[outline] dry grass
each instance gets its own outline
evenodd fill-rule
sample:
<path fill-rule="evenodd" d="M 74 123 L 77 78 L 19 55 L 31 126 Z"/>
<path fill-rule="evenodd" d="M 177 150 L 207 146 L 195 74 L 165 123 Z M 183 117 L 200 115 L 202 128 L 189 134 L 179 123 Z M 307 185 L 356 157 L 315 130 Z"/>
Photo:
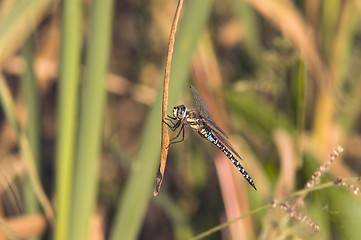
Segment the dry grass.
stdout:
<path fill-rule="evenodd" d="M 361 201 L 359 197 L 359 180 L 361 169 L 360 103 L 361 99 L 360 17 L 361 5 L 355 1 L 286 1 L 282 0 L 262 1 L 219 1 L 201 0 L 185 1 L 176 35 L 171 69 L 166 56 L 169 37 L 177 1 L 143 2 L 129 1 L 115 1 L 109 68 L 107 76 L 107 103 L 98 115 L 104 116 L 103 132 L 96 140 L 101 155 L 93 158 L 101 164 L 91 171 L 79 169 L 94 185 L 93 205 L 92 215 L 85 224 L 95 223 L 93 236 L 105 236 L 104 226 L 109 226 L 111 238 L 189 239 L 195 236 L 213 239 L 261 239 L 282 238 L 357 239 L 361 234 Z M 8 169 L 8 184 L 18 186 L 24 196 L 24 218 L 43 211 L 37 207 L 39 202 L 46 206 L 46 215 L 51 217 L 51 206 L 58 210 L 59 190 L 54 187 L 54 173 L 64 161 L 53 162 L 59 147 L 55 144 L 63 127 L 57 112 L 59 108 L 59 71 L 72 59 L 62 50 L 61 5 L 40 1 L 14 1 L 0 4 L 0 63 L 3 74 L 0 119 L 0 169 Z M 193 108 L 188 86 L 192 81 L 206 101 L 215 120 L 230 137 L 231 143 L 244 160 L 243 164 L 257 184 L 257 192 L 247 186 L 240 175 L 214 146 L 194 135 L 191 129 L 186 129 L 185 142 L 167 148 L 167 129 L 163 126 L 165 141 L 161 142 L 161 120 L 179 102 Z M 79 116 L 83 108 L 87 77 L 82 73 L 89 71 L 87 62 L 88 44 L 94 38 L 89 25 L 92 2 L 84 1 L 80 5 L 79 40 L 79 73 L 75 83 L 80 87 L 73 102 L 75 123 L 80 124 Z M 155 199 L 151 197 L 158 168 L 161 145 L 169 153 L 168 157 L 163 152 L 159 188 L 163 181 L 162 190 Z M 166 78 L 170 76 L 169 95 L 163 96 L 170 101 L 161 114 L 164 69 Z M 77 128 L 73 133 L 74 151 L 79 151 L 80 134 Z M 339 150 L 326 158 L 340 144 L 346 151 L 338 157 Z M 87 116 L 83 123 L 90 123 L 96 116 Z M 74 185 L 76 175 L 72 174 L 69 185 Z M 29 101 L 35 97 L 40 101 L 34 104 Z M 9 216 L 4 215 L 2 223 L 6 223 Z M 64 91 L 64 97 L 70 97 L 70 92 Z M 32 76 L 33 82 L 22 81 Z M 32 194 L 35 187 L 38 196 Z M 69 161 L 73 168 L 78 165 Z M 26 154 L 21 154 L 25 145 Z"/>

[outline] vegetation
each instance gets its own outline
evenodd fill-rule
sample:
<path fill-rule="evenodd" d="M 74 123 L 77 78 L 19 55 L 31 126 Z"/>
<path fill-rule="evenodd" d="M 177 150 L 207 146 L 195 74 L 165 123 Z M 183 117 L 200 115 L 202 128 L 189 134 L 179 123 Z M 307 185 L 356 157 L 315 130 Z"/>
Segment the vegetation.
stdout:
<path fill-rule="evenodd" d="M 176 35 L 170 75 L 168 113 L 178 104 L 194 107 L 188 86 L 193 83 L 207 102 L 214 119 L 225 131 L 231 143 L 243 159 L 242 164 L 255 181 L 257 192 L 252 188 L 219 150 L 186 127 L 184 142 L 171 146 L 161 189 L 157 197 L 152 197 L 160 160 L 161 139 L 163 78 L 168 41 L 177 1 L 89 1 L 15 0 L 0 2 L 0 104 L 0 181 L 3 210 L 0 220 L 1 238 L 78 239 L 358 239 L 361 234 L 361 198 L 359 192 L 361 165 L 360 107 L 361 97 L 360 19 L 361 5 L 355 1 L 283 1 L 232 0 L 222 1 L 200 0 L 185 1 Z"/>

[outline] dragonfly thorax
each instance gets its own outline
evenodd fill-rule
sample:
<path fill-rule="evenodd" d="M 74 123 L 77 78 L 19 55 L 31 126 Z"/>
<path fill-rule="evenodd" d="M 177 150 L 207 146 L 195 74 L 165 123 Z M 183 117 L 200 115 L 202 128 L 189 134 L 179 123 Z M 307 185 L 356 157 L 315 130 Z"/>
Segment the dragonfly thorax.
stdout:
<path fill-rule="evenodd" d="M 174 107 L 173 112 L 173 116 L 176 118 L 181 120 L 185 118 L 187 113 L 187 107 L 184 105 L 181 105 Z"/>

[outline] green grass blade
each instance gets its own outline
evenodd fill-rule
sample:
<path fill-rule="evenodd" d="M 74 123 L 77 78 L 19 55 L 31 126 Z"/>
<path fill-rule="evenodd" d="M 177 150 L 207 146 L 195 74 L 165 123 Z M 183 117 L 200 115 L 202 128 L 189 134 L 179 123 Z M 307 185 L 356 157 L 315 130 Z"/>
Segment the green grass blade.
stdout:
<path fill-rule="evenodd" d="M 34 59 L 34 40 L 32 35 L 26 42 L 22 51 L 25 59 L 26 64 L 23 79 L 23 86 L 24 102 L 26 106 L 27 112 L 27 122 L 26 127 L 27 135 L 29 139 L 29 143 L 34 157 L 34 162 L 39 173 L 39 178 L 41 179 L 41 169 L 40 148 L 40 138 L 41 134 L 40 119 L 40 105 L 38 88 L 37 81 L 33 68 L 34 63 L 33 59 Z M 32 190 L 31 185 L 31 181 L 28 180 L 24 182 L 23 192 L 24 198 L 24 208 L 27 213 L 35 213 L 39 211 L 39 207 L 38 202 L 36 196 Z M 32 240 L 36 240 L 35 236 Z"/>
<path fill-rule="evenodd" d="M 296 124 L 296 129 L 299 135 L 300 134 L 301 134 L 304 128 L 305 116 L 305 107 L 306 103 L 305 102 L 305 98 L 306 92 L 305 92 L 307 81 L 305 70 L 304 62 L 300 60 L 299 65 L 299 67 L 297 77 L 297 87 L 296 102 L 297 113 Z"/>
<path fill-rule="evenodd" d="M 79 85 L 80 65 L 81 39 L 81 1 L 75 0 L 63 1 L 61 55 L 60 76 L 58 98 L 59 107 L 58 108 L 58 131 L 56 160 L 56 179 L 57 207 L 56 211 L 57 215 L 57 225 L 55 229 L 54 238 L 57 240 L 66 239 L 69 228 L 69 222 L 71 206 L 71 199 L 73 179 L 73 171 L 75 154 L 76 130 L 77 126 L 76 122 L 78 114 Z"/>
<path fill-rule="evenodd" d="M 89 238 L 90 222 L 91 215 L 94 210 L 98 181 L 98 177 L 97 170 L 98 170 L 101 147 L 102 125 L 103 120 L 106 96 L 106 84 L 108 69 L 108 63 L 112 25 L 111 24 L 113 8 L 113 0 L 92 0 L 91 11 L 89 44 L 87 47 L 86 72 L 85 71 L 84 91 L 80 111 L 79 133 L 76 154 L 76 162 L 74 172 L 74 184 L 72 200 L 72 207 L 70 225 L 70 233 L 67 239 L 81 240 Z"/>
<path fill-rule="evenodd" d="M 0 75 L 0 100 L 7 119 L 13 130 L 16 134 L 19 144 L 21 152 L 27 168 L 27 172 L 32 186 L 34 191 L 38 198 L 44 210 L 48 220 L 52 223 L 54 219 L 54 216 L 51 204 L 45 193 L 40 181 L 32 151 L 30 146 L 29 141 L 23 129 L 21 129 L 16 119 L 14 103 L 10 91 L 5 82 L 4 76 Z"/>
<path fill-rule="evenodd" d="M 110 239 L 135 239 L 138 235 L 148 202 L 151 197 L 155 184 L 156 171 L 160 160 L 161 118 L 161 90 L 159 90 L 156 100 L 149 114 L 144 130 L 140 147 L 130 176 L 123 194 L 111 234 Z M 197 40 L 209 15 L 213 1 L 209 0 L 193 0 L 185 3 L 184 14 L 180 21 L 179 30 L 176 35 L 175 46 L 170 77 L 171 79 L 169 89 L 169 106 L 173 107 L 185 86 L 189 84 L 187 81 L 192 54 L 197 44 Z M 165 179 L 167 175 L 165 172 Z"/>

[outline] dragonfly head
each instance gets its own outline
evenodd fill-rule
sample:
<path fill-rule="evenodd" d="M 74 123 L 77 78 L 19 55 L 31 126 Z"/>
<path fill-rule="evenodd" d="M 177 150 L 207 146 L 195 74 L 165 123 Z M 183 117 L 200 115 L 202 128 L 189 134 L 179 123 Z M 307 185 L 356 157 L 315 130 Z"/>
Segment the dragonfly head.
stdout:
<path fill-rule="evenodd" d="M 187 107 L 184 105 L 181 105 L 174 107 L 173 112 L 173 116 L 177 118 L 178 119 L 184 119 L 186 117 Z"/>

